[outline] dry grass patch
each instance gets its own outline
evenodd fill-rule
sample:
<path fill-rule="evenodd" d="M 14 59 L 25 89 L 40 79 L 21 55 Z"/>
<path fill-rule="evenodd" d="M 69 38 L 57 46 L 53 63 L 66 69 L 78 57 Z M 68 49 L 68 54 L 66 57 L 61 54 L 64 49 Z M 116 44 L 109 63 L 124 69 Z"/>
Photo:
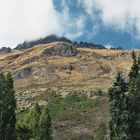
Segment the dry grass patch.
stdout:
<path fill-rule="evenodd" d="M 130 70 L 130 69 L 132 65 L 132 63 L 128 62 L 123 62 L 121 63 L 117 66 L 120 70 L 121 69 Z"/>
<path fill-rule="evenodd" d="M 72 63 L 74 63 L 79 60 L 75 57 L 65 57 L 55 56 L 51 56 L 53 57 L 49 57 L 48 56 L 47 61 L 49 64 L 64 65 Z"/>

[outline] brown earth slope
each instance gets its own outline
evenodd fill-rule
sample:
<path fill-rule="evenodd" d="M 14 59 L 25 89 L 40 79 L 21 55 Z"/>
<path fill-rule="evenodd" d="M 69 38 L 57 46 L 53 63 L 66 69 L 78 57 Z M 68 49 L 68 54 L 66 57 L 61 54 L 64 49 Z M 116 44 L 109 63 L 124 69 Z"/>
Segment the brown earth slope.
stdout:
<path fill-rule="evenodd" d="M 79 48 L 77 49 L 69 44 L 61 42 L 54 42 L 56 43 L 51 43 L 47 45 L 39 45 L 27 50 L 23 52 L 15 52 L 7 54 L 0 54 L 0 69 L 4 71 L 11 71 L 13 74 L 16 89 L 27 87 L 35 85 L 40 86 L 40 85 L 59 86 L 82 86 L 99 88 L 104 89 L 108 88 L 111 84 L 116 72 L 120 70 L 126 73 L 129 71 L 132 63 L 131 56 L 131 51 L 113 50 L 97 50 L 86 48 Z M 139 53 L 140 51 L 136 51 Z"/>
<path fill-rule="evenodd" d="M 132 51 L 114 50 L 98 50 L 87 48 L 76 48 L 70 44 L 62 42 L 56 42 L 45 45 L 39 45 L 21 52 L 19 51 L 15 51 L 11 53 L 7 54 L 0 53 L 0 69 L 4 71 L 11 71 L 13 75 L 15 88 L 19 94 L 17 94 L 19 101 L 22 96 L 28 98 L 28 94 L 34 93 L 33 97 L 38 95 L 41 92 L 45 92 L 47 87 L 54 87 L 67 89 L 62 92 L 63 95 L 68 94 L 67 88 L 72 89 L 70 88 L 89 90 L 94 90 L 99 89 L 107 90 L 111 86 L 117 71 L 123 71 L 125 75 L 129 72 L 132 62 L 131 55 Z M 140 51 L 136 50 L 138 55 Z"/>

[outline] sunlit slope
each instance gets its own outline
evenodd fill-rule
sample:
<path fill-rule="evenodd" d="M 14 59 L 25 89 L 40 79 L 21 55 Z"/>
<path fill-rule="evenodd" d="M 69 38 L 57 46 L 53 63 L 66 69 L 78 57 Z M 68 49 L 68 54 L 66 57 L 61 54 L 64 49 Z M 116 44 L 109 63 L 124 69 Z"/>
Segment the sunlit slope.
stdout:
<path fill-rule="evenodd" d="M 50 86 L 75 87 L 83 87 L 96 88 L 106 89 L 111 86 L 112 82 L 117 71 L 123 71 L 125 75 L 129 72 L 132 62 L 131 55 L 132 51 L 114 50 L 98 50 L 87 48 L 76 48 L 70 44 L 62 42 L 56 42 L 45 45 L 41 45 L 35 46 L 31 48 L 21 52 L 19 51 L 15 51 L 11 53 L 7 54 L 0 54 L 0 69 L 4 71 L 10 71 L 13 73 L 15 88 L 17 89 L 29 87 L 28 88 L 35 86 L 33 85 L 39 86 L 46 85 Z M 140 50 L 136 50 L 136 53 L 139 54 Z"/>

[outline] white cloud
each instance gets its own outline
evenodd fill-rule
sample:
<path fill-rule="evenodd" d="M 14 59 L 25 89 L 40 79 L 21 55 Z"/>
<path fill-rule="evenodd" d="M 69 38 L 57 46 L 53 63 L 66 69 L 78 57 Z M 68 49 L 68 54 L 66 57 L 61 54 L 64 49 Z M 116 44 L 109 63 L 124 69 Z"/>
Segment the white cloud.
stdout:
<path fill-rule="evenodd" d="M 61 12 L 57 11 L 54 6 L 53 0 L 0 0 L 0 47 L 5 46 L 14 47 L 19 43 L 23 42 L 25 40 L 30 40 L 42 37 L 45 37 L 46 35 L 55 34 L 62 36 L 66 36 L 71 38 L 69 39 L 73 39 L 82 35 L 84 30 L 83 30 L 85 22 L 85 19 L 82 15 L 77 18 L 72 17 L 68 7 L 65 1 L 65 0 L 62 1 L 62 4 L 63 8 Z"/>
<path fill-rule="evenodd" d="M 69 37 L 70 39 L 74 39 L 79 37 L 85 34 L 92 35 L 96 34 L 100 28 L 100 22 L 105 26 L 103 27 L 111 28 L 115 30 L 128 33 L 132 36 L 139 40 L 140 40 L 140 1 L 138 0 L 84 0 L 80 0 L 75 1 L 75 5 L 77 1 L 78 1 L 80 6 L 82 6 L 90 17 L 93 23 L 93 27 L 89 33 L 89 29 L 85 30 L 87 28 L 84 26 L 88 25 L 87 20 L 88 17 L 83 16 L 86 14 L 76 15 L 79 17 L 73 17 L 70 10 L 67 5 L 66 0 L 62 0 L 62 7 L 61 12 L 56 10 L 54 6 L 53 0 L 0 0 L 0 46 L 6 46 L 15 47 L 19 43 L 25 40 L 30 40 L 38 38 L 43 37 L 50 34 L 57 34 L 57 35 Z"/>
<path fill-rule="evenodd" d="M 81 16 L 80 16 L 76 22 L 76 26 L 80 31 L 80 29 L 84 29 L 85 25 L 85 17 Z"/>
<path fill-rule="evenodd" d="M 104 46 L 108 49 L 112 48 L 116 48 L 116 47 L 110 44 L 105 44 Z"/>
<path fill-rule="evenodd" d="M 107 28 L 111 28 L 122 32 L 126 32 L 128 33 L 134 37 L 140 40 L 140 1 L 138 0 L 100 0 L 78 0 L 80 4 L 82 4 L 85 9 L 85 10 L 93 19 L 97 19 L 97 16 L 98 16 L 98 17 Z M 98 11 L 98 15 L 97 14 L 97 10 Z M 96 16 L 95 14 L 96 12 Z"/>
<path fill-rule="evenodd" d="M 46 35 L 55 33 L 60 35 L 61 31 L 61 22 L 59 13 L 54 9 L 54 4 L 53 6 L 52 0 L 0 0 L 0 46 L 10 46 L 15 47 L 16 44 L 25 40 L 28 39 L 28 40 L 37 38 L 42 37 Z"/>
<path fill-rule="evenodd" d="M 83 35 L 85 31 L 84 29 L 85 25 L 85 21 L 86 23 L 85 18 L 86 17 L 81 16 L 79 17 L 77 18 L 79 19 L 75 18 L 72 19 L 72 18 L 73 17 L 69 18 L 69 22 L 68 20 L 66 25 L 65 23 L 65 30 L 66 28 L 65 32 L 65 36 L 71 39 L 74 39 L 79 37 Z"/>
<path fill-rule="evenodd" d="M 73 17 L 71 14 L 71 12 L 65 0 L 63 0 L 62 3 L 63 9 L 61 13 L 60 12 L 60 16 L 61 26 L 63 27 L 61 31 L 62 35 L 63 35 L 71 39 L 75 39 L 83 35 L 85 31 L 85 29 L 84 31 L 86 21 L 86 17 L 82 16 L 84 15 L 80 15 L 77 17 Z"/>

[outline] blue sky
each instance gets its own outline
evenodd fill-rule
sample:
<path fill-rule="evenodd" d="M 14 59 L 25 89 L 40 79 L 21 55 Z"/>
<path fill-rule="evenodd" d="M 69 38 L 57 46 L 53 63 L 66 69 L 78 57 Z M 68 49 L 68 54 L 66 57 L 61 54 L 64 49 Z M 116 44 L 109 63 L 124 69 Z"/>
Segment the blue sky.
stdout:
<path fill-rule="evenodd" d="M 78 0 L 11 0 L 0 0 L 0 22 L 1 20 L 0 29 L 0 47 L 5 46 L 14 48 L 17 44 L 22 42 L 26 40 L 28 41 L 47 36 L 48 35 L 55 34 L 59 36 L 64 36 L 71 39 L 71 40 L 91 42 L 104 45 L 108 47 L 112 46 L 115 47 L 122 47 L 125 49 L 140 49 L 140 0 Z"/>
<path fill-rule="evenodd" d="M 93 16 L 91 17 L 90 13 L 87 12 L 84 6 L 84 2 L 79 2 L 75 0 L 63 0 L 57 1 L 59 0 L 54 0 L 54 4 L 57 11 L 62 12 L 63 9 L 67 7 L 69 10 L 69 14 L 72 19 L 70 20 L 83 16 L 85 19 L 84 23 L 85 25 L 83 29 L 83 34 L 73 39 L 74 40 L 79 41 L 83 40 L 84 41 L 107 45 L 107 46 L 122 47 L 125 49 L 140 49 L 140 40 L 136 38 L 134 37 L 136 36 L 132 36 L 133 32 L 128 32 L 124 30 L 123 31 L 119 29 L 113 28 L 111 25 L 107 26 L 103 24 L 99 16 L 99 11 L 92 12 Z M 89 2 L 90 4 L 90 1 L 86 1 Z M 75 30 L 77 29 L 72 29 Z M 94 9 L 94 6 L 93 7 Z"/>

